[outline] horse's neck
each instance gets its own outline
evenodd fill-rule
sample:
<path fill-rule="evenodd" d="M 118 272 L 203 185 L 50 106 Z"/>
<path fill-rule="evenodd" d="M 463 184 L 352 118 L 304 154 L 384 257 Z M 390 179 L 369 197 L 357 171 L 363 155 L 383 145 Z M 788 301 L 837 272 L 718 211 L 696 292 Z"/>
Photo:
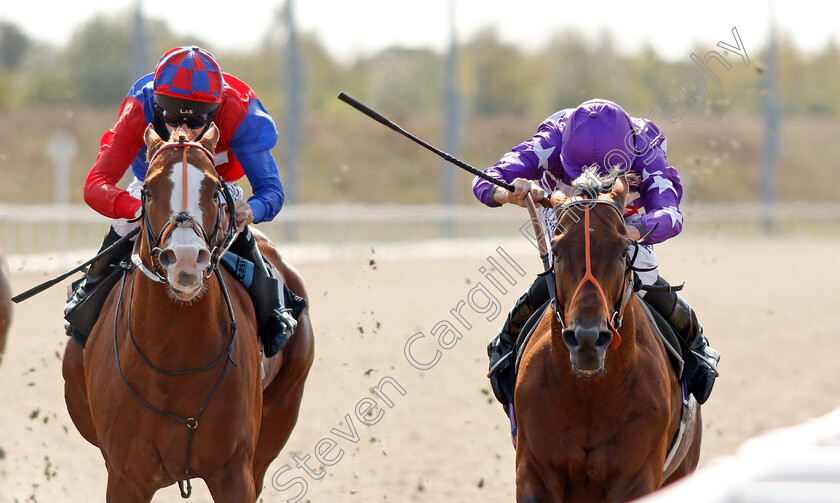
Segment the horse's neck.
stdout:
<path fill-rule="evenodd" d="M 229 340 L 231 320 L 218 282 L 214 276 L 206 280 L 206 289 L 199 299 L 186 303 L 171 298 L 165 285 L 153 281 L 141 274 L 135 273 L 135 282 L 130 303 L 131 327 L 138 344 L 144 351 L 148 350 L 150 354 L 158 353 L 169 354 L 180 351 L 189 351 L 193 354 L 217 354 L 225 348 Z M 141 331 L 146 337 L 138 336 Z M 154 341 L 153 345 L 147 341 Z"/>

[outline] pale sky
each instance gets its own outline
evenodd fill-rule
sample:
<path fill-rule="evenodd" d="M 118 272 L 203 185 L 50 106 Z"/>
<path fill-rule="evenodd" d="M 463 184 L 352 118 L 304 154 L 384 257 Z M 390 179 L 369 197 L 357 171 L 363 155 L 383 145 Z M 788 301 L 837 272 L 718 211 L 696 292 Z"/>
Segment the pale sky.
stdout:
<path fill-rule="evenodd" d="M 332 55 L 345 61 L 395 45 L 412 48 L 427 47 L 442 51 L 446 47 L 449 35 L 450 3 L 454 3 L 455 24 L 460 40 L 468 39 L 482 28 L 495 27 L 503 41 L 516 43 L 527 49 L 540 48 L 557 30 L 576 29 L 588 40 L 594 39 L 603 28 L 610 31 L 619 49 L 630 54 L 648 42 L 662 56 L 672 60 L 687 58 L 695 45 L 712 50 L 719 41 L 735 43 L 730 30 L 736 26 L 748 53 L 763 46 L 767 38 L 771 0 L 619 1 L 513 0 L 294 0 L 299 31 L 315 32 Z M 165 19 L 173 32 L 185 35 L 193 34 L 215 47 L 232 50 L 252 48 L 264 38 L 276 13 L 285 0 L 206 0 L 199 2 L 174 2 L 170 0 L 141 0 L 146 17 Z M 0 3 L 0 20 L 16 23 L 30 38 L 58 45 L 66 43 L 72 36 L 74 29 L 97 14 L 111 15 L 131 9 L 137 0 L 32 1 L 6 0 Z M 819 50 L 831 39 L 840 42 L 839 7 L 837 3 L 814 0 L 774 0 L 779 31 L 792 38 L 799 49 L 809 52 Z"/>

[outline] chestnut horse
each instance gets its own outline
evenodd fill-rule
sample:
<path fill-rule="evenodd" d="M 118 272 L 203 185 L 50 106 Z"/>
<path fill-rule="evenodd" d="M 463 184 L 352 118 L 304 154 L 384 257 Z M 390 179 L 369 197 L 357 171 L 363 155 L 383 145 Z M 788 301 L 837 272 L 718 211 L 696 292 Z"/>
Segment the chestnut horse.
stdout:
<path fill-rule="evenodd" d="M 12 308 L 10 278 L 8 266 L 5 254 L 1 246 L 0 248 L 0 361 L 2 361 L 2 357 L 5 345 L 7 332 L 12 318 Z"/>
<path fill-rule="evenodd" d="M 101 449 L 108 470 L 107 502 L 149 502 L 157 490 L 178 482 L 183 497 L 189 497 L 191 478 L 203 478 L 215 502 L 254 502 L 261 491 L 266 470 L 288 439 L 297 419 L 305 380 L 313 360 L 313 337 L 307 309 L 301 314 L 296 331 L 280 353 L 264 361 L 265 377 L 261 379 L 261 356 L 253 304 L 244 286 L 219 265 L 220 256 L 233 239 L 232 201 L 213 166 L 213 153 L 219 132 L 213 124 L 199 143 L 177 142 L 164 143 L 150 126 L 144 133 L 151 161 L 142 194 L 143 216 L 132 259 L 136 266 L 127 269 L 109 296 L 84 350 L 72 339 L 68 342 L 64 358 L 65 398 L 70 416 L 83 437 Z M 256 232 L 262 253 L 277 266 L 289 288 L 306 298 L 302 279 L 260 232 Z"/>
<path fill-rule="evenodd" d="M 678 381 L 662 341 L 633 289 L 632 259 L 635 242 L 628 239 L 623 216 L 628 187 L 626 178 L 615 173 L 607 179 L 594 178 L 598 185 L 585 196 L 566 197 L 558 192 L 551 199 L 558 222 L 552 240 L 554 290 L 552 300 L 522 352 L 515 391 L 516 445 L 516 495 L 519 503 L 553 502 L 577 503 L 624 502 L 637 498 L 695 470 L 698 461 L 701 433 L 699 410 Z M 690 417 L 683 423 L 683 408 Z"/>

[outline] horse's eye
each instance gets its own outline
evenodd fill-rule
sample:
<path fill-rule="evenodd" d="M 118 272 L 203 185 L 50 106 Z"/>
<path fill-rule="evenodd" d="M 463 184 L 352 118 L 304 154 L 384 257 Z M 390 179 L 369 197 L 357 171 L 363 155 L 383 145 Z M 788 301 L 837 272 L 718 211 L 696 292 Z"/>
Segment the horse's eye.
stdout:
<path fill-rule="evenodd" d="M 628 247 L 624 247 L 621 252 L 619 259 L 620 261 L 625 262 L 627 261 L 630 255 L 630 248 Z"/>

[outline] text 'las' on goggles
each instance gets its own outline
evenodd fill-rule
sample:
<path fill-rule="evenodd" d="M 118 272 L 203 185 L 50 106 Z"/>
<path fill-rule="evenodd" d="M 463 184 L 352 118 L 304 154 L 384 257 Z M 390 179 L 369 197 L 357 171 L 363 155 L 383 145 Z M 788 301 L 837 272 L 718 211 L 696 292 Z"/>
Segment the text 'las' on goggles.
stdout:
<path fill-rule="evenodd" d="M 210 118 L 210 114 L 202 114 L 186 115 L 170 113 L 165 110 L 161 110 L 161 114 L 164 121 L 168 125 L 176 128 L 185 123 L 190 129 L 198 129 L 206 126 Z"/>

